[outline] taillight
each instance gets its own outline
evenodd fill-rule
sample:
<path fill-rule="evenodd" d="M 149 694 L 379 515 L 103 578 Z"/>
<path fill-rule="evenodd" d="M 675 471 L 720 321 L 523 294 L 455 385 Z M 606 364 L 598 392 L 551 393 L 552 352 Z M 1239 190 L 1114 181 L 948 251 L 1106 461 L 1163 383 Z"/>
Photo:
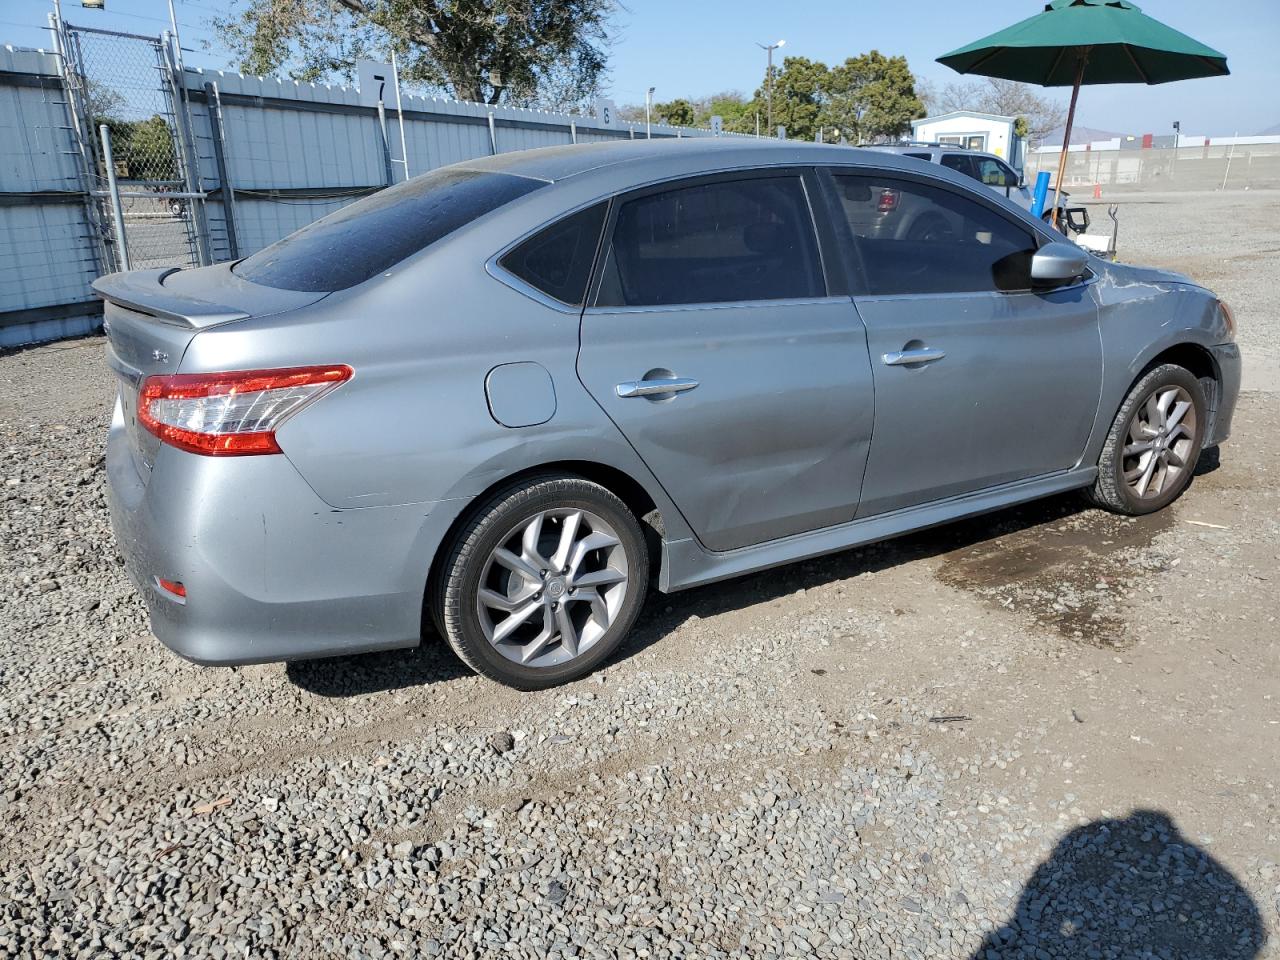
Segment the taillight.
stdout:
<path fill-rule="evenodd" d="M 189 452 L 217 457 L 281 453 L 274 434 L 285 420 L 353 376 L 350 366 L 333 365 L 201 374 L 180 374 L 148 377 L 142 384 L 138 404 L 138 422 L 162 441 Z"/>
<path fill-rule="evenodd" d="M 898 203 L 899 196 L 898 191 L 892 189 L 885 188 L 881 192 L 878 202 L 878 212 L 889 212 L 895 210 Z"/>

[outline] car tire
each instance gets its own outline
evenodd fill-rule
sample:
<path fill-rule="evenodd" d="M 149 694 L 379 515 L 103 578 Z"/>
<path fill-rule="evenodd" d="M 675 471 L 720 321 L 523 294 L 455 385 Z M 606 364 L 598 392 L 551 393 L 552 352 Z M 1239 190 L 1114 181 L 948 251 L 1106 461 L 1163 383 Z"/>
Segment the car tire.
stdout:
<path fill-rule="evenodd" d="M 530 478 L 501 490 L 479 505 L 451 542 L 435 584 L 433 612 L 438 629 L 461 660 L 477 673 L 520 690 L 539 690 L 570 682 L 591 673 L 616 652 L 638 617 L 649 581 L 649 553 L 640 523 L 630 509 L 607 488 L 581 477 L 556 475 Z"/>
<path fill-rule="evenodd" d="M 1201 452 L 1208 407 L 1200 381 L 1184 367 L 1164 363 L 1146 372 L 1132 387 L 1116 415 L 1105 442 L 1098 462 L 1099 474 L 1088 496 L 1098 506 L 1121 515 L 1138 516 L 1161 510 L 1179 497 L 1189 484 Z"/>

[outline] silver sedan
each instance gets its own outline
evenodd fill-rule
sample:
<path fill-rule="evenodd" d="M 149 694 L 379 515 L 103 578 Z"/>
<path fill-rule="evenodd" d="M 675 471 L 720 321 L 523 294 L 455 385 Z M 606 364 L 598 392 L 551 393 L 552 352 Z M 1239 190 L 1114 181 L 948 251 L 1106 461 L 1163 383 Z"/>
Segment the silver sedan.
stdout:
<path fill-rule="evenodd" d="M 131 573 L 148 601 L 154 634 L 179 654 L 202 663 L 239 664 L 411 646 L 435 631 L 477 672 L 526 690 L 579 678 L 612 656 L 635 621 L 649 586 L 671 592 L 1070 490 L 1084 490 L 1100 507 L 1131 515 L 1162 509 L 1186 489 L 1202 449 L 1227 439 L 1241 369 L 1230 310 L 1212 293 L 1178 275 L 1102 262 L 1072 245 L 1006 198 L 938 164 L 845 147 L 728 139 L 581 145 L 499 155 L 440 169 L 363 199 L 232 265 L 113 274 L 98 281 L 120 391 L 106 455 L 114 529 Z"/>

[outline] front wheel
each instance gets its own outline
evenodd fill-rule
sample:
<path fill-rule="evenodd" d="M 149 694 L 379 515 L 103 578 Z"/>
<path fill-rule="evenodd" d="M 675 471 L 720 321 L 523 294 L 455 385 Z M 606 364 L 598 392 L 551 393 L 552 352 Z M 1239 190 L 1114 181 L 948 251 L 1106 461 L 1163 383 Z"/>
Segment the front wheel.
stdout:
<path fill-rule="evenodd" d="M 1154 512 L 1173 502 L 1188 486 L 1202 448 L 1207 407 L 1200 381 L 1186 369 L 1173 364 L 1165 364 L 1148 371 L 1131 389 L 1115 418 L 1099 460 L 1099 475 L 1089 495 L 1096 504 L 1117 513 L 1134 516 Z"/>
<path fill-rule="evenodd" d="M 440 630 L 459 657 L 476 672 L 520 690 L 542 689 L 575 680 L 593 671 L 617 649 L 637 617 L 648 582 L 648 552 L 638 520 L 623 502 L 604 487 L 580 477 L 541 477 L 504 489 L 478 508 L 473 518 L 457 535 L 438 579 L 434 611 Z"/>

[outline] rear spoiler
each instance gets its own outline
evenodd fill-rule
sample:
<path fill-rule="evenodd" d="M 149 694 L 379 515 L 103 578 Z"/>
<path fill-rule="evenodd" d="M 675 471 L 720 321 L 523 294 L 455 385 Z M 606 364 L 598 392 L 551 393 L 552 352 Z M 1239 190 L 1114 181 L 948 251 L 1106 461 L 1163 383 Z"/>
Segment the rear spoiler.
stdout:
<path fill-rule="evenodd" d="M 92 290 L 105 301 L 170 322 L 197 329 L 247 318 L 251 315 L 243 310 L 214 303 L 185 295 L 164 287 L 164 279 L 180 270 L 171 266 L 166 268 L 113 273 L 99 278 L 92 283 Z"/>

